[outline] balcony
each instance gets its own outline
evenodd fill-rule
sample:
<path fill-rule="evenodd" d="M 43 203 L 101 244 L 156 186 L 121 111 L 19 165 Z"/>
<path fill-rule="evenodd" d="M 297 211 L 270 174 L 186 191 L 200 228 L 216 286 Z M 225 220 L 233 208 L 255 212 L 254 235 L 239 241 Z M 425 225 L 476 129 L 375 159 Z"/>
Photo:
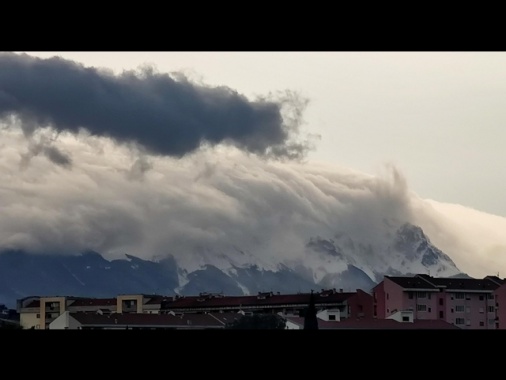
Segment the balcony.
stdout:
<path fill-rule="evenodd" d="M 122 303 L 122 312 L 125 313 L 137 313 L 137 302 L 127 301 Z"/>

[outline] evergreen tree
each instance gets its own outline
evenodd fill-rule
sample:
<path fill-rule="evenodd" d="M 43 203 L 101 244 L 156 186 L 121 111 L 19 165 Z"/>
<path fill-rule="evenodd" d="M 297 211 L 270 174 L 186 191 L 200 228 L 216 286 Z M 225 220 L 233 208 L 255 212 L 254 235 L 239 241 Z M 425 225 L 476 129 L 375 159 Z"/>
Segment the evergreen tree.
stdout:
<path fill-rule="evenodd" d="M 304 329 L 313 330 L 317 330 L 318 328 L 318 322 L 316 314 L 317 314 L 314 298 L 313 291 L 311 291 L 309 303 L 308 309 L 307 307 L 304 318 Z"/>

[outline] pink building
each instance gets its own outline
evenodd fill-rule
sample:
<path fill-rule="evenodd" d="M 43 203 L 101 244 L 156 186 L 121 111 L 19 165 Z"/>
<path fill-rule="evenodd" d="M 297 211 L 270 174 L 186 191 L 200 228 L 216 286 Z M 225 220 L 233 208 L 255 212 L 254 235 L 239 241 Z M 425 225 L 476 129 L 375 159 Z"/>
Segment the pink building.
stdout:
<path fill-rule="evenodd" d="M 347 299 L 348 309 L 348 313 L 345 317 L 352 319 L 367 318 L 371 318 L 373 315 L 373 299 L 371 294 L 367 293 L 360 289 L 357 289 L 355 293 L 349 293 L 350 295 Z"/>
<path fill-rule="evenodd" d="M 499 329 L 506 329 L 506 279 L 501 279 L 495 276 L 487 276 L 487 278 L 496 283 L 500 286 L 495 290 L 496 314 L 496 327 Z"/>
<path fill-rule="evenodd" d="M 387 318 L 398 311 L 409 310 L 413 311 L 415 320 L 443 320 L 464 329 L 489 329 L 506 328 L 506 311 L 497 308 L 501 297 L 506 308 L 506 281 L 494 276 L 488 276 L 482 279 L 462 278 L 437 278 L 422 274 L 411 276 L 385 276 L 382 282 L 373 288 L 374 308 L 374 315 L 380 319 Z M 502 326 L 497 318 L 502 316 Z"/>

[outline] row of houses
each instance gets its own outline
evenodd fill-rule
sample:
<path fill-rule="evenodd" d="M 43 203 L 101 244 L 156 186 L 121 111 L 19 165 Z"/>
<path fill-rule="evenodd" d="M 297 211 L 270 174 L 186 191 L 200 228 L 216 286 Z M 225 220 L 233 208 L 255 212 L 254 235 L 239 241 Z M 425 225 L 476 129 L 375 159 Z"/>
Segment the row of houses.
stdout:
<path fill-rule="evenodd" d="M 358 289 L 353 293 L 334 289 L 322 289 L 313 294 L 320 329 L 404 329 L 408 328 L 421 329 L 506 329 L 506 280 L 495 276 L 488 276 L 482 279 L 460 278 L 438 278 L 421 274 L 412 276 L 387 276 L 369 292 Z M 211 329 L 222 328 L 245 315 L 256 314 L 276 314 L 285 319 L 287 329 L 299 329 L 303 327 L 304 314 L 310 298 L 309 293 L 284 294 L 268 292 L 242 296 L 228 296 L 218 293 L 201 293 L 196 296 L 172 296 L 137 294 L 129 295 L 119 295 L 113 298 L 91 298 L 64 296 L 33 296 L 18 300 L 17 309 L 19 313 L 21 326 L 26 329 L 85 329 L 89 328 L 118 329 L 132 328 L 197 329 Z"/>

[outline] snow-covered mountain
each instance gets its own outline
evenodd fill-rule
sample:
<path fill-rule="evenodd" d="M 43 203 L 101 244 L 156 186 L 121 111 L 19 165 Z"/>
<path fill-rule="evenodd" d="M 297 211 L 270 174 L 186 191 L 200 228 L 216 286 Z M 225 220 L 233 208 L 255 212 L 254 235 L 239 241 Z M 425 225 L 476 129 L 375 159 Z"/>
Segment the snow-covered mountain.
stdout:
<path fill-rule="evenodd" d="M 124 259 L 108 260 L 96 252 L 88 251 L 78 255 L 33 254 L 18 250 L 7 250 L 0 253 L 0 302 L 13 307 L 17 299 L 33 295 L 65 295 L 99 297 L 112 297 L 122 293 L 164 294 L 168 295 L 179 294 L 190 295 L 202 292 L 222 292 L 228 295 L 254 294 L 261 291 L 271 291 L 283 293 L 293 293 L 323 288 L 339 288 L 349 292 L 359 288 L 368 291 L 381 280 L 383 275 L 429 273 L 434 276 L 450 276 L 462 274 L 451 258 L 432 244 L 421 228 L 410 224 L 404 224 L 392 232 L 386 232 L 382 239 L 375 239 L 375 244 L 370 243 L 366 237 L 359 239 L 343 234 L 337 234 L 331 238 L 318 236 L 310 237 L 307 242 L 303 259 L 265 263 L 258 260 L 253 253 L 247 253 L 236 248 L 226 252 L 217 252 L 209 248 L 186 256 L 186 260 L 178 260 L 172 256 L 154 260 L 146 260 L 130 255 L 125 255 Z"/>

